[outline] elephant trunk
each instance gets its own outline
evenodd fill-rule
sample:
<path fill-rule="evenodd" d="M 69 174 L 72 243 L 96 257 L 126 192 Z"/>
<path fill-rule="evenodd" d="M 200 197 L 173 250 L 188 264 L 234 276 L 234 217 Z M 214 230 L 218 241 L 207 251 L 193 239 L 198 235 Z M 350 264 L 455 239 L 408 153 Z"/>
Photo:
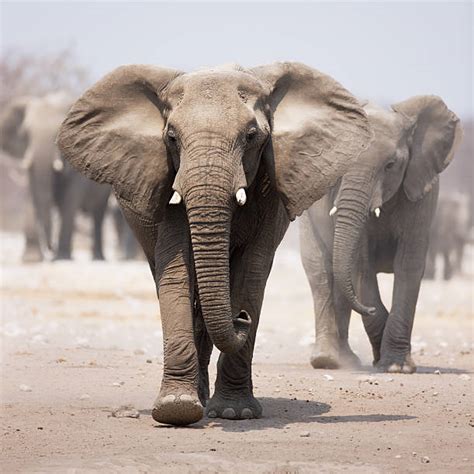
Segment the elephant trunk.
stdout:
<path fill-rule="evenodd" d="M 233 211 L 236 205 L 232 168 L 222 165 L 215 167 L 209 166 L 209 161 L 204 159 L 202 163 L 184 171 L 181 177 L 183 183 L 200 183 L 194 186 L 184 185 L 183 196 L 187 211 L 198 291 L 200 305 L 207 330 L 213 343 L 221 352 L 232 353 L 241 349 L 245 343 L 250 329 L 251 319 L 246 311 L 240 310 L 239 314 L 232 314 L 230 290 L 230 230 Z M 225 160 L 229 157 L 219 157 Z"/>
<path fill-rule="evenodd" d="M 364 173 L 355 174 L 351 173 L 343 177 L 337 205 L 337 219 L 333 247 L 333 267 L 334 281 L 351 305 L 353 309 L 362 315 L 375 315 L 375 308 L 363 305 L 358 299 L 354 290 L 352 274 L 363 228 L 366 223 L 369 212 L 369 205 L 372 194 L 373 180 Z"/>

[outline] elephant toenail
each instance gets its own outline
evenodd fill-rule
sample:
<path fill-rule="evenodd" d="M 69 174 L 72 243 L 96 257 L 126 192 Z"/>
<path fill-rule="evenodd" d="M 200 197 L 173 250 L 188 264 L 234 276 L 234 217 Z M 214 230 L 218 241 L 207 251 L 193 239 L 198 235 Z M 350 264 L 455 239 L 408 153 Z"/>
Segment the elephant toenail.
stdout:
<path fill-rule="evenodd" d="M 161 403 L 165 404 L 168 403 L 174 403 L 176 400 L 176 396 L 171 394 L 169 395 L 168 395 L 163 398 L 162 397 Z"/>
<path fill-rule="evenodd" d="M 390 373 L 394 373 L 399 372 L 401 371 L 401 367 L 400 365 L 393 363 L 395 364 L 390 365 L 388 369 L 389 374 Z"/>
<path fill-rule="evenodd" d="M 222 416 L 225 418 L 230 419 L 234 419 L 236 416 L 236 414 L 233 408 L 227 408 L 223 411 Z"/>
<path fill-rule="evenodd" d="M 253 412 L 248 408 L 244 408 L 241 414 L 242 418 L 248 419 L 253 418 Z"/>
<path fill-rule="evenodd" d="M 186 402 L 193 401 L 193 399 L 191 395 L 187 394 L 184 394 L 179 397 L 180 400 Z"/>
<path fill-rule="evenodd" d="M 212 410 L 208 412 L 207 416 L 210 418 L 216 418 L 217 416 L 217 415 L 216 411 Z"/>

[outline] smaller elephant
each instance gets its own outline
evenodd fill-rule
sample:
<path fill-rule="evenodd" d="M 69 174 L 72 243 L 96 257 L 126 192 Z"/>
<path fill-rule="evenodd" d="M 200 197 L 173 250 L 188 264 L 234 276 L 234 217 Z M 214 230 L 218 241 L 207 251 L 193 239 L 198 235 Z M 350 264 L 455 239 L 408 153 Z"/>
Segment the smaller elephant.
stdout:
<path fill-rule="evenodd" d="M 438 176 L 451 161 L 461 135 L 460 120 L 446 106 L 440 98 L 432 96 L 417 96 L 395 105 L 389 111 L 366 103 L 365 109 L 375 136 L 371 146 L 322 200 L 316 203 L 302 216 L 300 231 L 302 260 L 313 294 L 316 325 L 316 342 L 310 363 L 316 368 L 337 368 L 343 365 L 358 365 L 360 361 L 350 348 L 348 340 L 348 328 L 352 309 L 360 313 L 373 350 L 374 363 L 381 371 L 412 373 L 417 369 L 411 357 L 411 335 L 415 311 L 428 248 L 429 235 L 438 195 Z M 381 299 L 377 281 L 377 273 L 394 273 L 393 297 L 391 311 L 387 310 Z"/>
<path fill-rule="evenodd" d="M 65 92 L 59 92 L 37 98 L 25 97 L 16 99 L 3 110 L 0 119 L 1 149 L 16 158 L 22 159 L 22 167 L 26 170 L 28 177 L 28 198 L 26 202 L 25 223 L 24 231 L 26 244 L 23 254 L 23 262 L 40 262 L 48 252 L 54 252 L 55 259 L 71 259 L 75 215 L 81 210 L 85 211 L 94 220 L 93 253 L 94 259 L 103 259 L 102 238 L 102 227 L 111 186 L 98 184 L 84 177 L 63 161 L 55 144 L 56 135 L 61 123 L 73 101 Z M 58 242 L 55 246 L 53 235 L 53 207 L 58 209 L 60 225 Z"/>
<path fill-rule="evenodd" d="M 439 254 L 443 259 L 443 280 L 450 280 L 453 276 L 462 272 L 462 266 L 465 246 L 469 240 L 470 226 L 471 228 L 470 217 L 469 195 L 458 192 L 452 192 L 448 193 L 440 194 L 439 200 L 434 220 L 431 228 L 430 241 L 424 277 L 426 279 L 434 279 L 436 272 L 436 259 Z"/>

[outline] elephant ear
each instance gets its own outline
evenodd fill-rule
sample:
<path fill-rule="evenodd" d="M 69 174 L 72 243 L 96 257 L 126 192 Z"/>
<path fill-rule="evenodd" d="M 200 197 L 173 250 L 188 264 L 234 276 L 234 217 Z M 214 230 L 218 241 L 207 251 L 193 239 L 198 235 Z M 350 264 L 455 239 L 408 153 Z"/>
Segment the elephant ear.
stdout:
<path fill-rule="evenodd" d="M 410 159 L 403 184 L 406 195 L 410 201 L 416 201 L 422 198 L 432 187 L 437 180 L 439 174 L 446 168 L 453 158 L 462 137 L 462 131 L 459 118 L 451 111 L 447 107 L 441 98 L 434 96 L 417 96 L 392 106 L 393 110 L 405 116 L 413 123 L 413 134 L 410 149 Z"/>
<path fill-rule="evenodd" d="M 145 65 L 132 65 L 119 67 L 94 85 L 75 103 L 61 126 L 57 141 L 63 156 L 78 170 L 97 182 L 111 184 L 121 204 L 137 215 L 137 219 L 150 222 L 159 221 L 170 196 L 172 180 L 172 168 L 162 136 L 164 125 L 164 103 L 162 99 L 163 92 L 171 81 L 180 74 L 178 71 Z"/>
<path fill-rule="evenodd" d="M 21 158 L 23 157 L 27 147 L 27 137 L 25 131 L 22 126 L 28 106 L 31 100 L 29 97 L 22 97 L 14 100 L 4 108 L 0 116 L 0 148 L 11 155 L 16 158 Z"/>
<path fill-rule="evenodd" d="M 290 62 L 258 67 L 252 70 L 255 75 L 269 84 L 271 91 L 269 99 L 273 115 L 272 139 L 265 152 L 275 184 L 286 208 L 289 218 L 293 220 L 325 194 L 345 172 L 349 166 L 371 143 L 372 133 L 366 114 L 361 106 L 353 96 L 332 78 L 303 64 Z"/>

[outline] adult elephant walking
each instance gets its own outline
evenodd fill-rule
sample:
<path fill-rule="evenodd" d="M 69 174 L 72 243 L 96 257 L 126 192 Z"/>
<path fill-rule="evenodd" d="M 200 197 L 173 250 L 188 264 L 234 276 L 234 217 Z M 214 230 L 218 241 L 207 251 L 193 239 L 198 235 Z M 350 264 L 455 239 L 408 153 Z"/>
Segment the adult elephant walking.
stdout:
<path fill-rule="evenodd" d="M 66 159 L 92 179 L 112 184 L 118 200 L 147 257 L 155 280 L 160 303 L 164 344 L 164 373 L 161 388 L 153 410 L 153 418 L 160 422 L 185 425 L 198 421 L 203 415 L 202 404 L 207 404 L 207 416 L 235 419 L 260 417 L 262 410 L 252 391 L 251 363 L 264 290 L 275 252 L 291 220 L 323 195 L 368 144 L 371 134 L 366 116 L 356 99 L 331 78 L 302 64 L 278 63 L 252 69 L 224 67 L 187 74 L 174 70 L 150 66 L 126 66 L 117 69 L 89 89 L 72 108 L 60 130 L 58 144 Z M 209 401 L 208 368 L 213 343 L 221 352 L 214 395 Z"/>
<path fill-rule="evenodd" d="M 26 203 L 25 230 L 25 247 L 22 259 L 27 262 L 41 261 L 47 251 L 54 251 L 56 259 L 70 259 L 75 217 L 80 208 L 91 215 L 94 221 L 94 234 L 93 255 L 94 259 L 103 259 L 102 240 L 102 224 L 111 187 L 94 183 L 78 173 L 69 165 L 64 163 L 55 144 L 56 135 L 60 125 L 73 101 L 67 94 L 60 92 L 37 98 L 20 98 L 11 103 L 3 112 L 0 119 L 1 148 L 17 158 L 22 158 L 24 167 L 28 172 L 29 198 Z M 58 207 L 60 220 L 59 241 L 56 247 L 53 241 L 52 228 L 52 214 L 53 204 Z"/>
<path fill-rule="evenodd" d="M 360 313 L 373 350 L 374 362 L 380 370 L 413 373 L 416 367 L 411 357 L 411 334 L 418 295 L 425 264 L 431 224 L 436 207 L 438 192 L 438 176 L 451 161 L 461 134 L 459 119 L 446 106 L 440 98 L 432 96 L 418 96 L 392 106 L 390 112 L 371 105 L 364 107 L 375 134 L 374 142 L 323 200 L 312 206 L 301 220 L 301 239 L 302 261 L 312 289 L 315 306 L 316 330 L 316 342 L 311 362 L 314 367 L 336 368 L 342 365 L 358 364 L 359 360 L 349 347 L 348 330 L 351 308 Z M 381 299 L 376 277 L 379 272 L 394 273 L 394 285 L 391 311 L 387 311 Z"/>

